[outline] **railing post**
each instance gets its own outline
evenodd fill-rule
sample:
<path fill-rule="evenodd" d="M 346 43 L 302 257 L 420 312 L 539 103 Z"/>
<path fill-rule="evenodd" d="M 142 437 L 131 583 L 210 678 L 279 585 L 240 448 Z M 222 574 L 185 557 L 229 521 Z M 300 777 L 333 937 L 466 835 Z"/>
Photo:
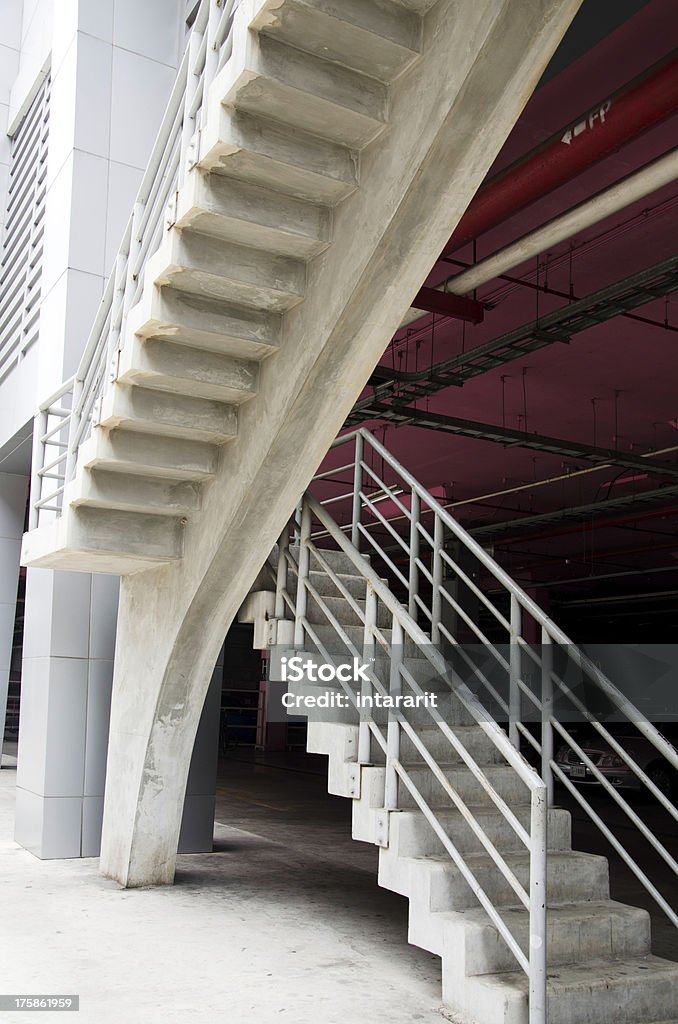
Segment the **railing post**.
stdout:
<path fill-rule="evenodd" d="M 187 77 L 183 111 L 181 146 L 178 187 L 181 187 L 188 169 L 188 153 L 196 131 L 196 116 L 189 113 L 197 92 L 199 77 L 195 71 L 197 58 L 202 42 L 203 35 L 193 27 L 188 44 L 188 56 Z M 203 95 L 203 104 L 207 97 Z M 197 152 L 194 157 L 200 157 Z"/>
<path fill-rule="evenodd" d="M 351 542 L 359 551 L 360 545 L 360 532 L 359 528 L 361 511 L 361 501 L 360 494 L 362 482 L 362 466 L 364 447 L 363 434 L 357 433 L 355 440 L 355 453 L 354 476 L 351 530 Z"/>
<path fill-rule="evenodd" d="M 78 445 L 76 441 L 79 423 L 84 387 L 84 382 L 76 377 L 73 383 L 73 389 L 71 411 L 67 441 L 67 455 L 66 459 L 64 485 L 70 482 L 75 473 L 77 461 Z"/>
<path fill-rule="evenodd" d="M 518 683 L 521 673 L 521 651 L 519 640 L 522 634 L 522 611 L 520 603 L 515 595 L 511 593 L 510 604 L 510 660 L 509 707 L 509 739 L 515 748 L 519 750 L 520 742 L 519 722 L 521 714 L 521 695 Z"/>
<path fill-rule="evenodd" d="M 376 647 L 374 631 L 377 621 L 377 598 L 373 587 L 367 584 L 366 589 L 364 634 L 363 639 L 363 662 L 374 662 L 374 658 Z M 370 710 L 364 705 L 360 708 L 359 727 L 358 760 L 359 764 L 369 764 L 371 760 L 371 740 L 369 724 Z M 369 681 L 361 680 L 360 692 L 362 697 L 370 696 L 372 692 L 372 686 Z"/>
<path fill-rule="evenodd" d="M 420 543 L 419 523 L 420 517 L 420 500 L 417 492 L 412 489 L 411 494 L 409 552 L 409 589 L 408 610 L 411 617 L 417 621 L 417 603 L 419 576 L 417 561 L 419 557 Z"/>
<path fill-rule="evenodd" d="M 438 644 L 440 640 L 440 625 L 442 610 L 442 602 L 441 591 L 443 579 L 443 562 L 441 556 L 441 552 L 443 548 L 443 537 L 444 533 L 443 524 L 440 516 L 434 513 L 434 542 L 432 560 L 432 576 L 431 639 L 434 644 Z"/>
<path fill-rule="evenodd" d="M 209 88 L 216 74 L 219 55 L 215 47 L 215 43 L 222 10 L 221 0 L 209 0 L 210 4 L 207 28 L 207 41 L 205 57 L 203 102 L 201 112 L 201 127 L 205 126 L 207 118 L 207 101 Z"/>
<path fill-rule="evenodd" d="M 39 510 L 35 504 L 41 499 L 42 483 L 41 473 L 45 460 L 45 444 L 42 439 L 47 431 L 48 411 L 41 408 L 34 418 L 34 431 L 32 443 L 31 481 L 30 490 L 29 530 L 35 529 L 39 524 Z"/>
<path fill-rule="evenodd" d="M 276 576 L 276 594 L 274 615 L 277 620 L 285 618 L 285 605 L 284 594 L 287 589 L 288 567 L 287 557 L 289 546 L 289 522 L 285 527 L 279 539 L 278 560 Z"/>
<path fill-rule="evenodd" d="M 308 543 L 311 533 L 312 513 L 309 505 L 305 502 L 302 507 L 300 530 L 300 544 L 295 614 L 294 647 L 302 649 L 304 641 L 304 629 L 303 620 L 306 616 L 308 593 L 306 587 L 309 572 L 310 554 L 308 547 Z"/>
<path fill-rule="evenodd" d="M 529 1024 L 546 1024 L 547 1015 L 547 830 L 548 814 L 546 788 L 540 787 L 533 790 L 531 794 L 530 839 L 529 946 Z"/>
<path fill-rule="evenodd" d="M 551 720 L 553 709 L 553 646 L 551 638 L 546 628 L 542 625 L 541 638 L 542 647 L 541 652 L 542 669 L 541 692 L 541 774 L 547 790 L 548 805 L 552 807 L 554 800 L 554 779 L 551 765 L 554 755 L 554 735 Z"/>
<path fill-rule="evenodd" d="M 393 763 L 400 760 L 400 725 L 399 718 L 400 712 L 395 708 L 389 708 L 387 732 L 387 753 L 385 783 L 385 799 L 384 806 L 386 810 L 395 810 L 398 806 L 398 774 Z M 401 667 L 403 659 L 404 635 L 402 625 L 394 615 L 392 622 L 391 657 L 389 683 L 389 694 L 393 697 L 399 696 L 402 691 Z"/>

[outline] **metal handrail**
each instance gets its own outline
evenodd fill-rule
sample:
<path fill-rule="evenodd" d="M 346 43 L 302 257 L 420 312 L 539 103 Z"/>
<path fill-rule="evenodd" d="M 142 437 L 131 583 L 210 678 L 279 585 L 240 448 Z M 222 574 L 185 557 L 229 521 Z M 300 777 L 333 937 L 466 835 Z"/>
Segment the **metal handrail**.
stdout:
<path fill-rule="evenodd" d="M 173 217 L 168 211 L 189 170 L 198 162 L 200 133 L 206 114 L 206 99 L 211 83 L 232 54 L 233 19 L 241 0 L 202 0 L 188 36 L 185 49 L 160 127 L 110 276 L 76 371 L 47 402 L 42 403 L 36 416 L 33 451 L 29 530 L 41 524 L 41 512 L 63 513 L 63 492 L 75 474 L 80 447 L 87 440 L 100 413 L 103 396 L 117 377 L 120 353 L 125 343 L 127 318 L 130 310 L 139 299 L 143 288 L 145 266 L 159 245 L 165 230 L 173 226 Z M 55 414 L 54 401 L 66 399 L 71 411 L 62 426 L 68 429 L 67 441 L 56 464 L 60 470 L 63 486 L 49 495 L 42 492 L 49 470 L 45 463 L 45 428 Z M 56 496 L 57 505 L 50 504 Z"/>
<path fill-rule="evenodd" d="M 672 818 L 678 821 L 678 809 L 667 795 L 662 793 L 634 757 L 588 709 L 564 679 L 553 668 L 553 649 L 565 649 L 569 660 L 674 769 L 678 769 L 678 752 L 659 730 L 570 639 L 492 557 L 373 435 L 362 427 L 338 438 L 331 448 L 354 445 L 353 463 L 342 460 L 342 471 L 353 469 L 354 487 L 343 501 L 350 509 L 350 521 L 330 529 L 323 521 L 313 540 L 325 536 L 336 542 L 350 534 L 356 549 L 364 537 L 385 568 L 408 592 L 408 607 L 414 618 L 421 611 L 434 644 L 446 640 L 460 655 L 481 686 L 507 715 L 509 740 L 517 750 L 523 738 L 541 758 L 540 774 L 547 788 L 549 804 L 553 803 L 554 774 L 561 782 L 565 778 L 554 756 L 554 736 L 558 736 L 576 748 L 576 740 L 554 714 L 554 697 L 566 701 L 588 723 Z M 451 608 L 508 678 L 509 692 L 507 701 L 464 649 L 451 627 L 442 620 L 445 605 Z M 493 614 L 494 627 L 504 630 L 509 648 L 507 659 L 443 582 L 444 566 Z M 593 777 L 610 794 L 632 824 L 677 875 L 677 864 L 669 851 L 636 814 L 630 804 L 594 765 Z M 448 537 L 494 580 L 511 609 L 506 615 L 460 563 L 461 558 L 444 549 Z M 678 916 L 627 852 L 623 858 L 674 925 L 678 925 Z M 377 532 L 361 520 L 367 515 L 390 540 L 397 534 L 396 552 L 408 558 L 408 570 L 398 567 L 379 541 Z M 395 506 L 395 515 L 387 515 L 365 496 L 364 478 Z M 530 616 L 541 635 L 541 655 L 524 636 L 523 612 Z M 528 658 L 541 675 L 541 692 L 536 694 L 524 679 L 523 657 Z M 523 720 L 522 703 L 526 699 L 540 719 L 539 738 L 535 737 Z M 577 800 L 606 837 L 609 833 L 586 797 L 577 790 Z M 366 462 L 368 452 L 381 462 L 381 474 Z M 324 471 L 321 482 L 325 490 L 332 482 L 331 471 Z M 422 581 L 432 592 L 427 602 L 419 592 Z M 424 513 L 434 517 L 424 528 L 419 519 Z M 387 469 L 390 474 L 388 483 L 383 477 Z"/>
<path fill-rule="evenodd" d="M 530 805 L 530 826 L 527 830 L 454 730 L 429 706 L 427 710 L 462 765 L 469 770 L 529 854 L 530 882 L 527 890 L 465 801 L 459 796 L 421 737 L 399 711 L 390 712 L 386 734 L 372 716 L 359 716 L 359 761 L 370 762 L 370 737 L 374 738 L 386 757 L 385 810 L 398 807 L 398 780 L 404 785 L 435 831 L 445 849 L 530 981 L 530 1024 L 544 1024 L 546 991 L 546 877 L 547 787 L 537 772 L 531 767 L 460 677 L 453 673 L 449 687 L 528 789 Z M 375 669 L 367 671 L 373 690 L 383 694 L 401 692 L 403 681 L 419 697 L 424 693 L 398 653 L 406 641 L 415 643 L 438 677 L 450 679 L 449 666 L 436 646 L 338 526 L 324 507 L 308 493 L 303 499 L 300 517 L 290 525 L 299 541 L 299 558 L 296 562 L 289 548 L 289 526 L 280 538 L 277 566 L 269 568 L 276 581 L 276 615 L 283 619 L 288 608 L 295 618 L 295 644 L 302 647 L 307 637 L 326 660 L 333 659 L 314 624 L 307 617 L 307 597 L 311 597 L 347 653 L 367 659 L 367 652 L 381 650 L 391 665 L 387 687 Z M 406 733 L 448 798 L 462 816 L 529 916 L 529 947 L 525 952 L 476 876 L 471 862 L 460 852 L 400 757 L 400 734 Z M 314 557 L 355 611 L 363 628 L 363 646 L 360 652 L 310 578 L 310 556 Z M 325 534 L 348 556 L 356 573 L 366 581 L 367 595 L 364 608 L 351 595 L 312 538 L 312 520 L 321 523 Z M 385 606 L 391 616 L 392 633 L 389 641 L 376 623 L 377 602 Z M 295 598 L 288 593 L 288 568 L 298 577 Z M 340 682 L 352 705 L 357 709 L 357 696 L 348 683 Z"/>
<path fill-rule="evenodd" d="M 322 488 L 322 500 L 306 493 L 293 524 L 293 536 L 299 545 L 298 562 L 291 553 L 289 528 L 281 536 L 276 577 L 276 618 L 295 618 L 295 647 L 309 638 L 325 658 L 330 656 L 306 610 L 309 595 L 348 652 L 359 652 L 309 576 L 311 554 L 350 605 L 363 627 L 363 659 L 378 650 L 391 666 L 387 692 L 400 692 L 404 683 L 417 695 L 423 692 L 397 651 L 396 637 L 415 643 L 438 677 L 446 678 L 456 696 L 530 791 L 530 827 L 526 831 L 450 726 L 431 715 L 465 767 L 472 773 L 530 853 L 530 890 L 528 894 L 449 782 L 417 733 L 399 712 L 389 713 L 386 735 L 372 717 L 360 716 L 358 761 L 368 763 L 372 736 L 386 757 L 385 811 L 397 807 L 399 784 L 408 790 L 530 980 L 530 1024 L 543 1024 L 545 1017 L 546 939 L 546 827 L 548 808 L 553 805 L 554 777 L 563 783 L 673 924 L 678 926 L 678 915 L 630 852 L 624 848 L 583 793 L 565 775 L 555 757 L 554 736 L 569 743 L 598 782 L 672 872 L 678 875 L 676 859 L 587 755 L 554 711 L 554 697 L 568 702 L 590 724 L 670 815 L 678 821 L 678 810 L 631 755 L 587 708 L 553 665 L 553 650 L 565 649 L 571 662 L 672 766 L 678 767 L 678 752 L 655 727 L 492 558 L 370 432 L 361 427 L 337 439 L 332 448 L 353 445 L 352 462 L 341 457 L 338 468 L 322 470 L 311 489 Z M 499 912 L 478 885 L 471 866 L 459 852 L 399 757 L 400 736 L 406 734 L 530 915 L 528 956 L 520 949 Z M 318 546 L 321 538 L 348 556 L 355 572 L 366 581 L 366 601 L 357 602 Z M 443 616 L 447 607 L 477 640 L 494 668 L 499 667 L 508 681 L 508 697 L 501 695 L 490 674 L 465 651 L 456 626 Z M 449 643 L 481 689 L 507 716 L 507 733 L 443 655 L 440 643 Z M 493 634 L 489 636 L 445 579 L 445 570 L 491 615 Z M 382 572 L 408 593 L 403 604 L 360 551 L 365 544 Z M 390 641 L 376 622 L 377 602 L 389 611 L 392 633 Z M 530 616 L 542 642 L 539 653 L 525 636 L 525 616 Z M 520 754 L 521 739 L 539 756 L 540 768 L 536 772 Z M 539 671 L 537 691 L 526 680 L 524 659 Z M 522 712 L 527 705 L 540 723 L 535 736 Z M 290 567 L 297 575 L 296 595 L 288 594 L 287 580 Z M 385 690 L 377 670 L 367 673 L 376 692 Z M 506 634 L 508 653 L 493 638 L 497 630 Z M 466 558 L 483 568 L 481 578 L 467 566 Z M 506 606 L 494 603 L 497 583 Z M 485 573 L 493 580 L 491 593 L 482 583 Z M 353 486 L 348 492 L 345 476 L 352 470 Z M 381 463 L 379 472 L 367 459 Z M 448 551 L 450 539 L 459 551 Z"/>

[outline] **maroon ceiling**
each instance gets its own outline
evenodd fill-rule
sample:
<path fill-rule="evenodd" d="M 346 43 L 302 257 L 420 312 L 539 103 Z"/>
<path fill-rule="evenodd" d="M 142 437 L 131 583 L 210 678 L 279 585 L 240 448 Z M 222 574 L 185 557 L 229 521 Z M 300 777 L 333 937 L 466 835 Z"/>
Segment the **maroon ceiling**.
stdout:
<path fill-rule="evenodd" d="M 667 317 L 672 330 L 619 317 L 574 336 L 570 345 L 553 345 L 420 402 L 418 408 L 638 453 L 678 444 L 678 297 L 657 300 L 635 311 L 662 324 Z M 663 480 L 613 468 L 599 470 L 543 486 L 535 483 L 591 466 L 586 461 L 406 426 L 386 425 L 373 421 L 366 424 L 426 486 L 444 485 L 459 519 L 468 527 L 601 500 L 660 486 Z M 678 6 L 674 0 L 654 0 L 536 92 L 504 147 L 489 177 L 508 165 L 665 56 L 678 40 Z M 678 187 L 675 183 L 550 251 L 510 272 L 514 276 L 582 297 L 677 253 Z M 654 516 L 591 531 L 590 524 L 563 523 L 510 540 L 510 534 L 496 538 L 497 555 L 524 579 L 545 580 L 668 564 L 678 546 L 675 514 L 659 519 L 655 508 L 641 507 L 638 514 Z M 390 345 L 381 363 L 403 370 L 419 369 L 488 340 L 563 305 L 563 299 L 499 279 L 479 288 L 477 298 L 492 305 L 480 326 L 439 318 L 424 318 Z M 480 259 L 677 145 L 678 120 L 675 116 L 543 199 L 476 240 L 476 257 Z M 437 264 L 426 283 L 436 284 L 457 270 L 452 265 Z M 474 262 L 473 247 L 470 243 L 453 255 L 463 262 Z M 481 501 L 481 496 L 527 484 L 527 489 Z M 663 584 L 678 586 L 678 572 Z M 670 458 L 678 467 L 678 451 Z M 615 514 L 628 516 L 634 508 Z"/>

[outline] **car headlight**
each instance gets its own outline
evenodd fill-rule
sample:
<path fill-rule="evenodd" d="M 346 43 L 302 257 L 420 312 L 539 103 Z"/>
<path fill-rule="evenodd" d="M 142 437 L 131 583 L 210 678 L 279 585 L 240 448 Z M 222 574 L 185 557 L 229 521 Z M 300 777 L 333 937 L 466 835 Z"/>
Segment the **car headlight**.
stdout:
<path fill-rule="evenodd" d="M 626 763 L 617 753 L 609 753 L 607 754 L 603 754 L 598 763 L 598 767 L 609 769 L 618 769 L 626 767 Z"/>

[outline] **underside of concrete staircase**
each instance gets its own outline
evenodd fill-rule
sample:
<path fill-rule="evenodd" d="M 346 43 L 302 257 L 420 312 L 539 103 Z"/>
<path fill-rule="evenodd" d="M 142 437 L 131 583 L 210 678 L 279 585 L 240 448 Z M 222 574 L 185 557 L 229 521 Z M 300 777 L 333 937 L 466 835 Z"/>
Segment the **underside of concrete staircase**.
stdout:
<path fill-rule="evenodd" d="M 371 764 L 358 764 L 359 728 L 354 710 L 333 709 L 289 712 L 308 716 L 307 750 L 328 756 L 328 791 L 353 800 L 353 838 L 379 845 L 379 884 L 409 899 L 409 942 L 442 957 L 443 1001 L 463 1024 L 528 1024 L 528 980 L 407 788 L 401 782 L 397 810 L 386 813 L 384 753 L 372 738 Z M 678 1020 L 678 965 L 652 955 L 649 913 L 610 899 L 608 859 L 572 850 L 570 812 L 556 806 L 549 811 L 547 876 L 548 896 L 548 1024 L 667 1024 Z M 461 813 L 456 809 L 407 735 L 403 734 L 400 760 L 527 954 L 529 942 L 527 913 Z M 441 713 L 524 826 L 529 828 L 530 800 L 528 789 L 445 683 L 438 680 L 422 651 L 405 647 L 406 666 L 424 689 L 438 691 Z M 529 880 L 529 854 L 432 718 L 422 707 L 405 713 L 427 748 L 524 886 Z M 309 579 L 351 641 L 361 650 L 363 631 L 356 613 L 312 554 Z M 322 655 L 307 632 L 303 657 L 346 659 L 347 651 L 323 610 L 310 602 L 306 612 L 309 628 L 325 650 Z M 323 556 L 356 601 L 364 608 L 366 583 L 346 553 L 323 550 Z M 341 689 L 339 684 L 304 681 L 288 684 L 288 691 L 299 696 Z M 280 657 L 286 652 L 280 642 L 271 652 L 271 679 L 280 678 Z M 241 617 L 249 622 L 262 612 L 265 602 L 249 600 Z M 378 608 L 381 632 L 389 642 L 390 635 L 380 601 Z M 388 664 L 377 661 L 377 674 L 388 681 Z M 295 594 L 297 576 L 292 570 L 288 579 L 288 592 Z"/>
<path fill-rule="evenodd" d="M 207 123 L 200 142 L 200 158 L 177 195 L 175 213 L 158 249 L 146 266 L 141 298 L 128 317 L 116 381 L 105 394 L 97 425 L 79 452 L 76 475 L 66 489 L 63 518 L 29 534 L 23 550 L 27 564 L 127 574 L 182 558 L 183 526 L 200 514 L 204 489 L 215 477 L 223 448 L 238 436 L 239 409 L 245 402 L 267 403 L 260 391 L 260 364 L 271 357 L 280 362 L 280 373 L 294 371 L 285 361 L 285 314 L 305 301 L 309 265 L 333 245 L 334 212 L 361 187 L 361 153 L 389 128 L 389 85 L 422 57 L 423 16 L 436 0 L 270 0 L 246 1 L 237 13 L 233 55 L 212 85 Z"/>

